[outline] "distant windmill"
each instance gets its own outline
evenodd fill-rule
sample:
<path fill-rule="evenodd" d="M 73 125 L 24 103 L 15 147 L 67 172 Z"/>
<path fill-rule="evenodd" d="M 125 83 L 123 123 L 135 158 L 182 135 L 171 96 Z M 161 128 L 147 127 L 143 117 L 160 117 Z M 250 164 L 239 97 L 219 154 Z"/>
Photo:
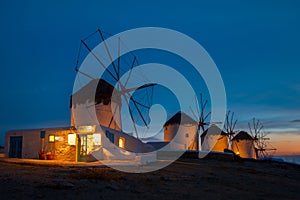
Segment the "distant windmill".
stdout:
<path fill-rule="evenodd" d="M 231 141 L 231 140 L 237 132 L 236 130 L 235 132 L 235 128 L 238 120 L 234 118 L 235 113 L 230 111 L 231 110 L 227 111 L 224 127 L 225 130 L 228 136 L 229 141 Z"/>
<path fill-rule="evenodd" d="M 200 130 L 202 134 L 205 130 L 207 125 L 208 126 L 211 124 L 219 124 L 222 122 L 208 122 L 207 120 L 208 118 L 211 114 L 211 112 L 205 113 L 205 110 L 208 103 L 208 100 L 203 101 L 203 96 L 201 92 L 200 95 L 200 104 L 199 106 L 197 102 L 197 98 L 195 95 L 194 101 L 196 109 L 196 112 L 193 110 L 191 106 L 189 107 L 195 119 L 196 117 L 198 124 L 198 128 L 197 133 L 195 137 L 196 149 L 199 150 L 199 135 L 201 135 L 200 132 Z M 200 111 L 199 109 L 200 106 Z"/>
<path fill-rule="evenodd" d="M 271 139 L 267 137 L 268 134 L 264 132 L 263 127 L 264 129 L 264 127 L 260 121 L 254 118 L 252 119 L 252 123 L 249 122 L 248 124 L 250 133 L 252 136 L 254 140 L 256 148 L 258 158 L 266 158 L 270 156 L 271 156 L 272 153 L 276 151 L 276 147 L 275 149 L 271 144 L 266 141 L 270 140 Z"/>

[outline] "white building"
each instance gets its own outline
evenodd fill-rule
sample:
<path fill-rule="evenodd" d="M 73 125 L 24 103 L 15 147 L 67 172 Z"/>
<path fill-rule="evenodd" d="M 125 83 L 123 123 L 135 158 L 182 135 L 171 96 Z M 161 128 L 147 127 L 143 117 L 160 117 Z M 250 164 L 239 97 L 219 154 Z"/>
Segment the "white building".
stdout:
<path fill-rule="evenodd" d="M 228 149 L 228 138 L 227 134 L 223 131 L 216 125 L 213 124 L 206 130 L 201 134 L 201 150 L 204 151 L 223 152 L 224 152 L 224 149 Z"/>
<path fill-rule="evenodd" d="M 39 152 L 44 152 L 52 155 L 53 159 L 59 160 L 76 161 L 89 161 L 105 159 L 134 159 L 134 154 L 128 152 L 141 153 L 150 152 L 154 149 L 151 145 L 143 143 L 142 141 L 128 134 L 121 131 L 120 114 L 120 109 L 121 105 L 120 96 L 112 97 L 114 87 L 102 79 L 92 81 L 78 91 L 72 96 L 70 104 L 71 110 L 71 126 L 62 128 L 47 128 L 19 130 L 14 130 L 6 132 L 5 147 L 5 152 L 8 157 L 28 158 L 39 158 Z M 93 117 L 90 115 L 93 109 L 96 111 Z M 95 96 L 90 96 L 87 94 L 95 94 Z M 97 92 L 92 92 L 93 89 Z"/>
<path fill-rule="evenodd" d="M 174 146 L 169 147 L 173 150 L 196 150 L 197 145 L 196 144 L 197 140 L 196 140 L 198 128 L 198 123 L 186 114 L 182 112 L 177 112 L 174 116 L 169 119 L 164 125 L 164 142 L 170 142 L 172 139 L 172 145 Z"/>
<path fill-rule="evenodd" d="M 254 140 L 248 133 L 244 131 L 240 131 L 232 140 L 232 151 L 237 155 L 238 155 L 243 158 L 251 158 L 256 159 L 257 157 L 255 149 Z"/>

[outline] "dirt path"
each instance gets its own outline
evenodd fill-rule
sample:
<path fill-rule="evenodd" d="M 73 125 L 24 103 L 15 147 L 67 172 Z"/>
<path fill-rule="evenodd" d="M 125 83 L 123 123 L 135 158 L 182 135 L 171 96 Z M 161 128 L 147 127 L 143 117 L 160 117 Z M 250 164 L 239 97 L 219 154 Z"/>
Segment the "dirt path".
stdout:
<path fill-rule="evenodd" d="M 210 199 L 300 199 L 300 166 L 279 163 L 257 162 L 243 161 L 245 162 L 236 162 L 209 160 L 181 160 L 161 170 L 145 174 L 130 174 L 119 172 L 109 168 L 79 168 L 12 164 L 0 162 L 0 188 L 1 200 L 8 199 L 121 199 Z"/>

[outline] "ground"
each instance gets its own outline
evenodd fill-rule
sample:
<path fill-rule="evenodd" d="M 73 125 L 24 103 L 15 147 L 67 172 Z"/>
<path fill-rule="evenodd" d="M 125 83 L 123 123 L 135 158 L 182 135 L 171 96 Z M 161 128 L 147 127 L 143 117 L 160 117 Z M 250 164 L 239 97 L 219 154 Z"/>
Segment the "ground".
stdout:
<path fill-rule="evenodd" d="M 107 167 L 103 168 L 67 166 L 42 166 L 34 164 L 17 164 L 4 162 L 0 162 L 0 189 L 1 199 L 102 199 L 197 199 L 289 199 L 300 199 L 300 166 L 288 164 L 273 162 L 235 161 L 221 161 L 209 159 L 196 160 L 194 159 L 184 160 L 180 160 L 161 170 L 144 174 L 131 174 L 116 171 Z"/>

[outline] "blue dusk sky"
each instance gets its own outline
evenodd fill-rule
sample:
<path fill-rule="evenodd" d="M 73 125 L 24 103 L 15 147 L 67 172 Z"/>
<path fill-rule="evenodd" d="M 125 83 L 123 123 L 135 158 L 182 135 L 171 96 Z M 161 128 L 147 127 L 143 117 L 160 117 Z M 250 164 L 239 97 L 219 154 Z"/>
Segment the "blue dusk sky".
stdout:
<path fill-rule="evenodd" d="M 69 99 L 71 94 L 76 73 L 74 71 L 80 40 L 99 28 L 112 34 L 139 27 L 163 27 L 179 31 L 193 38 L 203 46 L 214 60 L 222 76 L 226 89 L 228 109 L 234 110 L 239 121 L 239 128 L 245 128 L 246 123 L 253 117 L 259 118 L 270 132 L 281 137 L 286 134 L 285 140 L 300 142 L 300 83 L 299 79 L 300 71 L 300 2 L 295 0 L 279 1 L 182 1 L 50 1 L 14 1 L 2 0 L 0 4 L 1 25 L 0 38 L 0 55 L 1 61 L 0 88 L 2 92 L 0 100 L 1 105 L 0 120 L 0 145 L 4 145 L 3 138 L 5 131 L 13 129 L 59 126 L 68 125 L 70 120 Z M 173 115 L 176 110 L 170 111 Z M 299 148 L 293 150 L 300 152 Z"/>

